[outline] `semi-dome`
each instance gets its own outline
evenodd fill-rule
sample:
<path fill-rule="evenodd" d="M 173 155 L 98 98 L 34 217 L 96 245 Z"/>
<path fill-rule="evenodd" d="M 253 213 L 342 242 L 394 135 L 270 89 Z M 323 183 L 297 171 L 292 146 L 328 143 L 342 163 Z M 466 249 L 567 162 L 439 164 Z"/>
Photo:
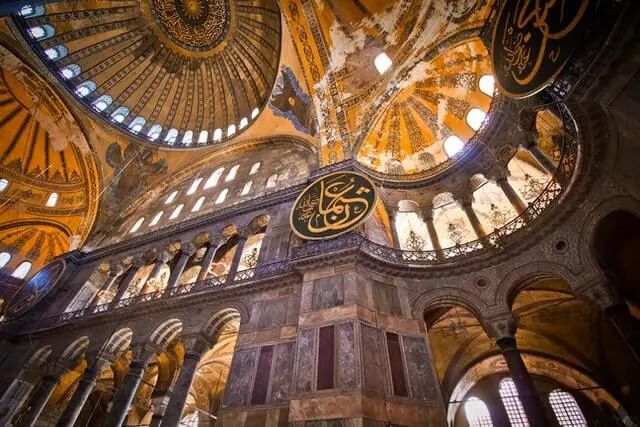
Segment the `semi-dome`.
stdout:
<path fill-rule="evenodd" d="M 274 0 L 140 0 L 142 1 L 61 2 L 43 6 L 24 6 L 14 18 L 26 38 L 44 62 L 79 100 L 104 120 L 140 138 L 158 143 L 181 147 L 217 143 L 230 138 L 249 126 L 267 102 L 277 74 L 281 42 L 281 20 L 278 2 Z"/>

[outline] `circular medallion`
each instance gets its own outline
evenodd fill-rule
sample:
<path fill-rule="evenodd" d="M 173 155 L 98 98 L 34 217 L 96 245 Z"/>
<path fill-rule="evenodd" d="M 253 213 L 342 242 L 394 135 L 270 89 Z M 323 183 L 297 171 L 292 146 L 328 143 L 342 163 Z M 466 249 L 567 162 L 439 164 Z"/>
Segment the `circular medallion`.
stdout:
<path fill-rule="evenodd" d="M 65 269 L 66 263 L 63 259 L 58 259 L 47 265 L 37 273 L 26 283 L 19 290 L 8 302 L 4 315 L 8 318 L 15 318 L 21 316 L 37 304 L 59 280 Z"/>
<path fill-rule="evenodd" d="M 596 0 L 585 0 L 546 2 L 540 6 L 538 1 L 526 0 L 517 2 L 505 1 L 497 18 L 493 36 L 491 57 L 496 80 L 502 92 L 514 98 L 522 98 L 535 94 L 555 80 L 575 50 L 583 40 L 590 27 Z"/>
<path fill-rule="evenodd" d="M 230 15 L 228 0 L 149 0 L 154 17 L 171 40 L 183 48 L 198 51 L 206 51 L 214 48 L 223 40 L 227 32 Z"/>
<path fill-rule="evenodd" d="M 299 196 L 293 206 L 290 216 L 290 224 L 293 231 L 298 237 L 309 240 L 318 240 L 334 238 L 353 229 L 366 220 L 373 210 L 377 201 L 377 195 L 373 183 L 366 177 L 358 173 L 344 171 L 333 173 L 320 178 L 308 186 Z"/>

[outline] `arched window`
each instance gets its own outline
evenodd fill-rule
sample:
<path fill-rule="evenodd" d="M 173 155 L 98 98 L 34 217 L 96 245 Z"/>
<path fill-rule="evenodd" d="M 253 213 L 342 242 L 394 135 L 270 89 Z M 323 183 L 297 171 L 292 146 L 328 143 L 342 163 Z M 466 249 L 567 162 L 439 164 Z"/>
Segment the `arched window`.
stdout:
<path fill-rule="evenodd" d="M 253 164 L 250 170 L 249 176 L 250 175 L 252 175 L 258 172 L 260 168 L 261 164 L 261 162 L 257 162 Z"/>
<path fill-rule="evenodd" d="M 159 124 L 154 124 L 149 130 L 147 134 L 148 138 L 154 141 L 158 139 L 162 131 L 162 126 Z"/>
<path fill-rule="evenodd" d="M 132 133 L 136 133 L 136 134 L 141 131 L 146 122 L 145 118 L 141 116 L 137 116 L 129 125 L 129 129 Z"/>
<path fill-rule="evenodd" d="M 68 55 L 68 51 L 66 47 L 62 45 L 58 45 L 53 47 L 49 48 L 44 51 L 45 55 L 51 60 L 58 60 L 63 58 Z"/>
<path fill-rule="evenodd" d="M 113 112 L 111 116 L 112 120 L 118 123 L 122 123 L 126 117 L 129 113 L 129 109 L 121 106 L 117 110 Z"/>
<path fill-rule="evenodd" d="M 144 221 L 144 217 L 140 217 L 142 218 L 139 218 L 130 230 L 130 233 L 134 233 L 139 230 L 139 229 L 142 225 Z"/>
<path fill-rule="evenodd" d="M 272 175 L 268 177 L 266 184 L 266 188 L 271 188 L 275 187 L 277 182 L 278 174 L 272 174 Z"/>
<path fill-rule="evenodd" d="M 222 136 L 222 129 L 218 128 L 216 129 L 215 130 L 213 136 L 213 141 L 216 142 L 221 140 Z"/>
<path fill-rule="evenodd" d="M 464 405 L 465 416 L 466 416 L 469 427 L 493 427 L 493 425 L 487 405 L 481 400 L 476 397 L 469 397 L 466 401 Z"/>
<path fill-rule="evenodd" d="M 385 52 L 381 52 L 383 53 L 378 54 L 374 60 L 374 64 L 376 68 L 380 74 L 384 74 L 384 72 L 390 68 L 393 64 L 392 60 L 389 57 Z"/>
<path fill-rule="evenodd" d="M 246 182 L 242 189 L 241 194 L 241 195 L 245 195 L 249 193 L 251 189 L 252 183 L 252 181 L 247 181 L 249 182 Z"/>
<path fill-rule="evenodd" d="M 479 87 L 480 91 L 489 96 L 492 97 L 494 96 L 495 88 L 495 80 L 494 76 L 490 74 L 487 74 L 482 76 L 479 80 Z"/>
<path fill-rule="evenodd" d="M 31 36 L 37 40 L 41 40 L 49 38 L 55 36 L 55 30 L 52 26 L 48 24 L 31 27 L 28 31 Z"/>
<path fill-rule="evenodd" d="M 569 393 L 558 389 L 553 391 L 549 395 L 549 402 L 556 418 L 561 427 L 587 427 L 587 423 L 583 414 L 574 397 Z"/>
<path fill-rule="evenodd" d="M 208 136 L 208 131 L 204 130 L 200 132 L 198 139 L 198 143 L 200 143 L 202 144 L 207 142 Z"/>
<path fill-rule="evenodd" d="M 475 131 L 479 130 L 481 128 L 484 121 L 486 117 L 486 113 L 478 108 L 473 108 L 467 113 L 466 120 L 467 124 Z"/>
<path fill-rule="evenodd" d="M 183 136 L 182 141 L 182 143 L 186 145 L 191 144 L 193 137 L 193 131 L 189 130 L 187 130 Z"/>
<path fill-rule="evenodd" d="M 510 422 L 511 426 L 516 427 L 529 427 L 529 423 L 517 390 L 514 381 L 510 378 L 504 378 L 499 385 L 499 393 Z"/>
<path fill-rule="evenodd" d="M 224 171 L 224 167 L 219 167 L 221 168 L 216 169 L 210 176 L 206 182 L 204 188 L 206 189 L 211 188 L 216 186 L 219 180 L 219 179 Z"/>
<path fill-rule="evenodd" d="M 192 209 L 192 212 L 196 212 L 200 210 L 205 200 L 205 199 L 204 195 L 197 200 Z"/>
<path fill-rule="evenodd" d="M 190 195 L 196 192 L 202 180 L 202 178 L 200 177 L 196 179 L 195 179 L 191 185 L 187 192 L 187 195 Z"/>
<path fill-rule="evenodd" d="M 62 76 L 66 79 L 70 79 L 75 77 L 81 74 L 82 70 L 80 66 L 77 64 L 69 64 L 60 71 Z"/>
<path fill-rule="evenodd" d="M 225 189 L 221 191 L 221 192 L 218 196 L 215 202 L 215 204 L 219 204 L 224 202 L 226 198 L 228 191 L 228 189 Z"/>
<path fill-rule="evenodd" d="M 0 192 L 2 192 L 8 187 L 9 183 L 9 181 L 8 180 L 3 178 L 4 179 L 0 179 Z"/>
<path fill-rule="evenodd" d="M 43 6 L 39 5 L 40 6 L 25 5 L 20 8 L 18 12 L 22 17 L 28 18 L 32 18 L 34 17 L 43 15 L 45 10 Z"/>
<path fill-rule="evenodd" d="M 174 142 L 176 141 L 178 134 L 178 130 L 174 128 L 173 128 L 171 129 L 170 129 L 165 137 L 164 141 L 170 144 L 176 143 Z"/>
<path fill-rule="evenodd" d="M 20 279 L 24 279 L 30 271 L 32 267 L 32 263 L 27 261 L 24 261 L 17 267 L 11 275 L 13 277 Z"/>
<path fill-rule="evenodd" d="M 239 125 L 239 129 L 241 129 L 245 128 L 248 124 L 248 119 L 245 117 L 243 117 L 240 121 Z"/>
<path fill-rule="evenodd" d="M 149 225 L 150 227 L 153 226 L 154 226 L 159 222 L 163 215 L 163 211 L 161 211 L 157 213 L 156 214 L 152 219 L 152 220 Z"/>
<path fill-rule="evenodd" d="M 57 203 L 58 197 L 58 193 L 53 192 L 53 193 L 50 194 L 47 200 L 46 205 L 48 207 L 55 207 Z"/>
<path fill-rule="evenodd" d="M 252 111 L 251 116 L 252 120 L 256 118 L 258 115 L 260 111 L 258 108 L 254 108 Z"/>
<path fill-rule="evenodd" d="M 107 95 L 102 95 L 92 104 L 93 108 L 97 111 L 100 112 L 104 110 L 112 103 L 112 99 L 111 96 Z"/>
<path fill-rule="evenodd" d="M 84 97 L 86 96 L 95 90 L 97 86 L 94 82 L 89 80 L 89 81 L 84 82 L 77 87 L 75 91 L 76 95 L 80 97 Z"/>
<path fill-rule="evenodd" d="M 236 127 L 235 124 L 231 124 L 228 128 L 227 133 L 227 137 L 234 135 L 236 131 Z"/>
<path fill-rule="evenodd" d="M 234 180 L 237 174 L 238 168 L 239 170 L 239 165 L 234 165 L 229 171 L 225 179 L 225 182 L 229 182 Z"/>
<path fill-rule="evenodd" d="M 4 268 L 9 262 L 11 259 L 11 257 L 10 253 L 6 252 L 2 252 L 1 254 L 0 252 L 0 269 Z"/>
<path fill-rule="evenodd" d="M 455 135 L 450 135 L 452 136 L 447 137 L 443 143 L 444 150 L 448 157 L 453 157 L 464 149 L 464 142 L 460 138 Z"/>
<path fill-rule="evenodd" d="M 184 206 L 182 203 L 175 208 L 170 217 L 170 219 L 174 219 L 178 217 L 180 214 Z"/>
<path fill-rule="evenodd" d="M 178 193 L 178 191 L 173 191 L 167 198 L 165 202 L 165 204 L 169 204 L 172 203 L 175 199 Z"/>

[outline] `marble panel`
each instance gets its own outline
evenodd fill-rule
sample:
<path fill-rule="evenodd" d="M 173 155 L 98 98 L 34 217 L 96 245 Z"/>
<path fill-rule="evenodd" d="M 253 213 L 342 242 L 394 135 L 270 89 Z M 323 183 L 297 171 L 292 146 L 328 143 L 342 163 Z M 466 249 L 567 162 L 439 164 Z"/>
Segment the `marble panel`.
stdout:
<path fill-rule="evenodd" d="M 268 402 L 286 401 L 290 396 L 296 344 L 293 340 L 292 342 L 282 343 L 275 346 L 273 372 L 272 374 L 270 396 Z"/>
<path fill-rule="evenodd" d="M 403 336 L 402 340 L 403 344 L 409 382 L 409 386 L 412 398 L 418 400 L 433 400 L 437 399 L 437 391 L 436 387 L 438 386 L 433 369 L 433 364 L 427 346 L 426 339 L 422 337 L 408 336 Z"/>
<path fill-rule="evenodd" d="M 301 330 L 298 341 L 297 371 L 296 386 L 296 391 L 312 391 L 313 385 L 313 380 L 315 373 L 316 337 L 315 330 L 313 329 Z"/>
<path fill-rule="evenodd" d="M 258 352 L 258 348 L 249 348 L 251 349 L 237 350 L 234 354 L 225 391 L 224 403 L 224 407 L 238 407 L 247 405 L 250 391 L 252 386 L 255 367 Z"/>
<path fill-rule="evenodd" d="M 402 311 L 397 288 L 395 286 L 386 284 L 378 281 L 373 281 L 373 294 L 375 307 L 378 311 L 396 316 L 402 316 Z"/>
<path fill-rule="evenodd" d="M 356 360 L 357 358 L 355 342 L 355 332 L 353 323 L 345 323 L 336 325 L 337 353 L 338 353 L 337 370 L 337 387 L 343 389 L 353 389 L 359 384 L 359 380 L 357 372 L 357 365 Z"/>
<path fill-rule="evenodd" d="M 361 323 L 362 358 L 364 377 L 363 384 L 364 388 L 378 393 L 383 394 L 385 390 L 385 383 L 386 371 L 381 351 L 380 338 L 379 331 L 375 328 Z"/>
<path fill-rule="evenodd" d="M 338 276 L 326 277 L 313 280 L 312 310 L 317 310 L 329 308 L 341 305 L 344 303 L 344 277 L 340 275 Z"/>
<path fill-rule="evenodd" d="M 269 329 L 279 327 L 286 323 L 288 300 L 287 298 L 280 298 L 282 299 L 271 300 L 267 300 L 259 302 L 259 314 L 258 329 Z"/>

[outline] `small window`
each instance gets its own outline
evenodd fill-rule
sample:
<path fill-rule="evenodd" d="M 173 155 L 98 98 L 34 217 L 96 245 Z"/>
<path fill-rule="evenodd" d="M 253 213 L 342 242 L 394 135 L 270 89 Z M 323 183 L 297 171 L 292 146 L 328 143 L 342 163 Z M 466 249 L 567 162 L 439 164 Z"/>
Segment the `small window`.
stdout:
<path fill-rule="evenodd" d="M 154 124 L 149 130 L 147 134 L 148 137 L 153 141 L 157 140 L 161 134 L 162 132 L 162 126 L 159 124 Z"/>
<path fill-rule="evenodd" d="M 219 180 L 219 179 L 224 171 L 224 167 L 220 167 L 212 173 L 206 182 L 204 188 L 206 189 L 211 188 L 216 186 Z"/>
<path fill-rule="evenodd" d="M 182 210 L 184 205 L 182 203 L 175 208 L 170 217 L 170 219 L 176 219 L 180 214 Z"/>
<path fill-rule="evenodd" d="M 118 123 L 122 123 L 129 113 L 129 109 L 125 107 L 120 107 L 114 112 L 113 112 L 111 116 L 112 120 Z"/>
<path fill-rule="evenodd" d="M 221 192 L 218 196 L 215 202 L 215 204 L 219 204 L 224 202 L 226 198 L 228 191 L 228 189 L 225 189 L 221 191 Z"/>
<path fill-rule="evenodd" d="M 376 68 L 380 74 L 384 74 L 392 65 L 393 63 L 386 53 L 382 52 L 375 58 L 374 63 L 374 64 Z"/>
<path fill-rule="evenodd" d="M 519 397 L 517 389 L 514 382 L 511 378 L 504 378 L 499 385 L 499 393 L 510 422 L 511 426 L 516 427 L 529 427 L 529 423 L 522 403 Z"/>
<path fill-rule="evenodd" d="M 476 397 L 471 397 L 464 403 L 464 409 L 469 427 L 493 427 L 493 425 L 487 405 L 481 400 Z"/>
<path fill-rule="evenodd" d="M 479 87 L 480 91 L 489 96 L 493 98 L 495 91 L 495 79 L 493 75 L 488 74 L 482 76 L 479 80 Z"/>
<path fill-rule="evenodd" d="M 32 263 L 27 261 L 25 261 L 21 263 L 11 275 L 12 276 L 19 279 L 24 279 L 30 271 L 32 267 Z"/>
<path fill-rule="evenodd" d="M 549 402 L 556 418 L 561 427 L 587 427 L 587 423 L 583 414 L 574 397 L 570 393 L 560 390 L 554 390 L 549 395 Z"/>
<path fill-rule="evenodd" d="M 178 134 L 179 133 L 177 129 L 173 128 L 171 129 L 170 129 L 165 137 L 164 141 L 170 144 L 172 144 L 176 142 Z"/>
<path fill-rule="evenodd" d="M 0 179 L 0 192 L 2 192 L 7 189 L 8 185 L 9 187 L 9 182 L 8 180 L 3 178 L 4 179 Z"/>
<path fill-rule="evenodd" d="M 236 130 L 236 128 L 235 124 L 231 124 L 228 128 L 227 133 L 227 137 L 229 137 L 235 134 Z"/>
<path fill-rule="evenodd" d="M 452 135 L 445 139 L 443 144 L 444 150 L 448 157 L 452 157 L 461 152 L 464 148 L 464 143 L 458 136 Z"/>
<path fill-rule="evenodd" d="M 136 134 L 140 132 L 145 124 L 146 124 L 146 120 L 145 118 L 141 116 L 137 116 L 129 125 L 129 129 L 131 132 Z"/>
<path fill-rule="evenodd" d="M 32 6 L 30 5 L 25 5 L 20 8 L 18 13 L 22 16 L 25 17 L 33 14 L 34 10 Z"/>
<path fill-rule="evenodd" d="M 58 45 L 53 47 L 49 48 L 44 51 L 45 55 L 51 60 L 58 60 L 63 58 L 67 56 L 68 52 L 67 48 L 62 45 Z"/>
<path fill-rule="evenodd" d="M 241 119 L 239 125 L 239 129 L 243 129 L 244 128 L 248 125 L 248 119 L 245 117 Z"/>
<path fill-rule="evenodd" d="M 43 24 L 45 25 L 31 27 L 28 31 L 31 36 L 37 40 L 41 40 L 55 36 L 55 30 L 52 26 L 48 24 Z"/>
<path fill-rule="evenodd" d="M 167 198 L 165 202 L 165 204 L 169 204 L 172 203 L 175 199 L 178 193 L 178 191 L 173 191 Z"/>
<path fill-rule="evenodd" d="M 204 130 L 200 132 L 198 139 L 198 143 L 203 144 L 207 142 L 208 136 L 208 132 L 205 130 Z"/>
<path fill-rule="evenodd" d="M 44 13 L 44 7 L 41 5 L 35 6 L 35 7 L 31 5 L 25 5 L 20 8 L 18 12 L 20 15 L 26 18 L 30 18 L 43 15 Z"/>
<path fill-rule="evenodd" d="M 96 84 L 92 81 L 87 81 L 85 82 L 84 82 L 76 88 L 75 93 L 80 97 L 85 97 L 96 89 Z"/>
<path fill-rule="evenodd" d="M 478 108 L 472 108 L 468 113 L 466 117 L 466 121 L 469 126 L 475 131 L 479 130 L 481 128 L 484 121 L 486 117 L 486 113 Z"/>
<path fill-rule="evenodd" d="M 93 103 L 93 107 L 96 111 L 100 112 L 106 109 L 112 102 L 112 98 L 108 95 L 102 95 Z"/>
<path fill-rule="evenodd" d="M 58 199 L 58 193 L 54 193 L 51 193 L 48 198 L 46 204 L 47 207 L 55 207 L 57 203 Z"/>
<path fill-rule="evenodd" d="M 9 262 L 11 259 L 11 257 L 10 253 L 6 252 L 2 252 L 1 254 L 0 252 L 0 269 L 4 268 Z"/>
<path fill-rule="evenodd" d="M 278 175 L 276 174 L 274 174 L 268 177 L 266 184 L 266 188 L 272 188 L 276 186 Z"/>
<path fill-rule="evenodd" d="M 253 164 L 250 170 L 249 176 L 250 175 L 252 175 L 258 172 L 260 168 L 261 164 L 261 162 L 257 162 Z"/>
<path fill-rule="evenodd" d="M 192 212 L 196 212 L 200 210 L 205 200 L 205 199 L 204 195 L 197 200 L 192 209 Z"/>
<path fill-rule="evenodd" d="M 228 173 L 225 179 L 225 182 L 229 182 L 234 180 L 237 174 L 238 168 L 239 170 L 239 165 L 236 165 L 232 167 Z"/>
<path fill-rule="evenodd" d="M 222 138 L 222 129 L 218 128 L 214 131 L 213 137 L 213 141 L 216 142 L 221 140 Z"/>
<path fill-rule="evenodd" d="M 134 233 L 139 230 L 139 229 L 142 225 L 144 221 L 144 217 L 140 217 L 133 226 L 130 231 L 130 233 Z"/>
<path fill-rule="evenodd" d="M 251 114 L 251 116 L 252 120 L 256 118 L 259 114 L 260 110 L 258 108 L 254 108 Z"/>
<path fill-rule="evenodd" d="M 247 181 L 249 182 L 246 182 L 242 189 L 241 194 L 242 195 L 246 195 L 250 192 L 252 184 L 252 181 Z"/>
<path fill-rule="evenodd" d="M 194 194 L 197 190 L 202 180 L 202 178 L 201 177 L 194 180 L 187 192 L 187 196 L 188 195 Z"/>
<path fill-rule="evenodd" d="M 69 64 L 60 71 L 62 76 L 67 80 L 75 77 L 81 74 L 82 70 L 80 66 L 77 64 Z"/>
<path fill-rule="evenodd" d="M 154 226 L 159 222 L 163 215 L 163 211 L 161 211 L 157 213 L 156 214 L 152 219 L 152 220 L 149 225 L 150 227 L 153 226 Z"/>
<path fill-rule="evenodd" d="M 193 135 L 193 131 L 189 130 L 185 132 L 184 136 L 183 134 L 182 143 L 186 145 L 187 145 L 192 143 Z"/>

